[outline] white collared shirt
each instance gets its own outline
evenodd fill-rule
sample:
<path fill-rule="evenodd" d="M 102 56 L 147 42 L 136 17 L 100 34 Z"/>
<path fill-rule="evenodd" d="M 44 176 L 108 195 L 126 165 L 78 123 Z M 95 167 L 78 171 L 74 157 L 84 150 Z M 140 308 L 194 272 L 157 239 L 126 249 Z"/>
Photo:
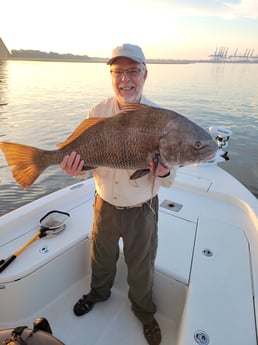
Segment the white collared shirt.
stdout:
<path fill-rule="evenodd" d="M 136 171 L 134 170 L 117 169 L 105 167 L 99 167 L 94 169 L 94 176 L 96 188 L 96 191 L 103 200 L 115 206 L 125 207 L 138 205 L 150 199 L 157 194 L 160 186 L 170 186 L 172 183 L 175 176 L 175 172 L 170 174 L 170 176 L 166 178 L 155 177 L 154 187 L 153 182 L 154 177 L 152 174 L 148 174 L 136 180 L 130 180 L 130 176 Z M 111 97 L 100 103 L 90 109 L 88 117 L 109 117 L 117 114 L 120 110 L 115 97 Z M 157 105 L 143 96 L 140 103 L 157 107 Z"/>

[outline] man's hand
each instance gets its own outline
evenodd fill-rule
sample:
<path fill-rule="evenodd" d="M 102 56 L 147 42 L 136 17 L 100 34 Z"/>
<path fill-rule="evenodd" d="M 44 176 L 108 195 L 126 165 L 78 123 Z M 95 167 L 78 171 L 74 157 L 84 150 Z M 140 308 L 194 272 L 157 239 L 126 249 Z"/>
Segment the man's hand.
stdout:
<path fill-rule="evenodd" d="M 67 174 L 75 177 L 80 175 L 81 174 L 84 163 L 84 160 L 81 159 L 80 155 L 75 152 L 73 152 L 69 155 L 66 155 L 63 159 L 61 163 L 59 165 L 62 170 Z"/>
<path fill-rule="evenodd" d="M 165 177 L 169 175 L 170 173 L 170 169 L 166 167 L 159 163 L 157 168 L 156 171 L 156 176 L 163 177 Z M 150 170 L 153 174 L 154 170 L 154 162 L 152 161 L 151 162 L 150 160 L 149 165 Z"/>

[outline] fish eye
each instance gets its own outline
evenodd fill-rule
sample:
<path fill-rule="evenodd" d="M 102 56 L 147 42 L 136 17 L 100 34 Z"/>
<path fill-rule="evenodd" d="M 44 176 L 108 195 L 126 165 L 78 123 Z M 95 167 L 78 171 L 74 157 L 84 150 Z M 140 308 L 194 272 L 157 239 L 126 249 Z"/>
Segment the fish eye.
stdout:
<path fill-rule="evenodd" d="M 201 149 L 202 147 L 202 145 L 200 141 L 195 142 L 195 146 L 194 144 L 195 149 Z"/>

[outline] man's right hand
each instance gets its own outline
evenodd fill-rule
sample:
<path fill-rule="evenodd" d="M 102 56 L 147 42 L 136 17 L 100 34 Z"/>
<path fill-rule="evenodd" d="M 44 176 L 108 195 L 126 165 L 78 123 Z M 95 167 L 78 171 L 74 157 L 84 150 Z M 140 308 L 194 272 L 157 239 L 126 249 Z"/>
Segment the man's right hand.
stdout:
<path fill-rule="evenodd" d="M 73 151 L 70 155 L 66 155 L 63 159 L 59 165 L 62 170 L 67 174 L 75 177 L 80 175 L 82 171 L 84 163 L 84 160 L 82 160 L 80 155 Z"/>

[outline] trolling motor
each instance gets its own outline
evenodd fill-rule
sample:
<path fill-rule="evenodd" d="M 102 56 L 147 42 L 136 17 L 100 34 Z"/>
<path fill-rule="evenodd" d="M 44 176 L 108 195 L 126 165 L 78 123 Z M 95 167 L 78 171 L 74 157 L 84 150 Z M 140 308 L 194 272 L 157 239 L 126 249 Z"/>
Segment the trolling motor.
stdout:
<path fill-rule="evenodd" d="M 218 126 L 210 126 L 209 129 L 210 134 L 216 141 L 218 145 L 219 149 L 218 153 L 216 157 L 216 162 L 227 161 L 229 160 L 228 153 L 227 151 L 222 150 L 228 146 L 228 142 L 232 133 L 232 131 Z"/>

